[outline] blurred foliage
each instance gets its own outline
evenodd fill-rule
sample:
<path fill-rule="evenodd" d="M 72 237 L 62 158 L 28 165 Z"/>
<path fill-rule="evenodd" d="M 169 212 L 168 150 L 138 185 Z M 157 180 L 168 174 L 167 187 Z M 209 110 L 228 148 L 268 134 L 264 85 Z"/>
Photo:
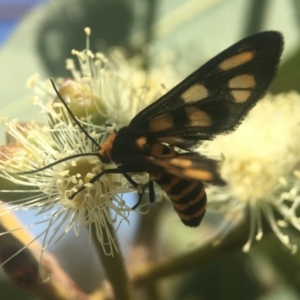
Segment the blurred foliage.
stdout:
<path fill-rule="evenodd" d="M 13 283 L 7 280 L 0 280 L 0 295 L 1 299 L 18 300 L 32 300 L 34 299 L 31 295 L 27 293 L 22 290 L 16 288 L 13 284 Z"/>
<path fill-rule="evenodd" d="M 300 45 L 299 45 L 297 50 L 287 59 L 282 63 L 280 67 L 280 71 L 274 81 L 271 89 L 272 93 L 278 93 L 293 90 L 300 92 L 300 80 L 299 82 L 300 74 Z"/>
<path fill-rule="evenodd" d="M 269 262 L 279 275 L 281 280 L 286 284 L 300 296 L 300 253 L 294 254 L 296 255 L 291 255 L 289 251 L 279 243 L 279 241 L 273 236 L 271 236 L 265 240 L 262 244 L 258 243 L 256 248 L 268 258 Z M 294 234 L 291 232 L 289 232 L 289 236 L 295 237 L 293 238 L 299 241 L 299 233 L 294 231 Z"/>
<path fill-rule="evenodd" d="M 215 260 L 207 263 L 197 270 L 186 276 L 175 291 L 173 295 L 172 299 L 177 300 L 183 299 L 190 300 L 195 300 L 200 299 L 207 300 L 211 299 L 218 300 L 228 299 L 235 300 L 241 299 L 246 300 L 256 299 L 264 290 L 264 289 L 258 279 L 249 270 L 249 265 L 251 265 L 251 257 L 247 254 L 243 253 L 240 251 L 234 251 Z"/>
<path fill-rule="evenodd" d="M 125 46 L 128 44 L 129 34 L 133 19 L 133 14 L 131 2 L 124 0 L 87 0 L 83 1 L 79 0 L 66 0 L 66 1 L 57 2 L 48 9 L 45 16 L 41 21 L 39 25 L 39 30 L 37 38 L 37 46 L 39 53 L 48 73 L 53 77 L 64 76 L 69 76 L 69 72 L 65 68 L 65 59 L 69 57 L 72 49 L 81 50 L 85 48 L 86 43 L 83 28 L 88 27 L 92 28 L 93 33 L 90 38 L 92 49 L 97 43 L 100 49 L 112 46 Z"/>

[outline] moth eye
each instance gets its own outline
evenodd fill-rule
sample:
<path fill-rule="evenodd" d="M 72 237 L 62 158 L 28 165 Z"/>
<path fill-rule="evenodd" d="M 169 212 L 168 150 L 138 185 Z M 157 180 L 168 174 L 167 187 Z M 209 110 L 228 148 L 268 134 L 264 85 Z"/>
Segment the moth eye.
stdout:
<path fill-rule="evenodd" d="M 208 97 L 209 93 L 207 89 L 204 85 L 200 84 L 196 84 L 188 88 L 183 94 L 182 92 L 181 99 L 186 103 L 191 103 L 199 101 Z"/>
<path fill-rule="evenodd" d="M 234 68 L 244 64 L 252 60 L 254 56 L 254 52 L 250 51 L 246 51 L 248 52 L 243 52 L 236 55 L 231 56 L 231 57 L 226 59 L 221 63 L 220 63 L 218 67 L 222 70 L 225 71 L 227 71 Z"/>

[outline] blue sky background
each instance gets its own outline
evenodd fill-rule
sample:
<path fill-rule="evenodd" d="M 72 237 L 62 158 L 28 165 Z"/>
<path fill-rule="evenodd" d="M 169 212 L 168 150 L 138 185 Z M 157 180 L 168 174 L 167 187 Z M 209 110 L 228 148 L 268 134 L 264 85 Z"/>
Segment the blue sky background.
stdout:
<path fill-rule="evenodd" d="M 45 0 L 0 0 L 0 45 L 2 45 L 13 31 L 16 26 L 18 22 L 27 11 L 35 5 L 47 1 Z"/>

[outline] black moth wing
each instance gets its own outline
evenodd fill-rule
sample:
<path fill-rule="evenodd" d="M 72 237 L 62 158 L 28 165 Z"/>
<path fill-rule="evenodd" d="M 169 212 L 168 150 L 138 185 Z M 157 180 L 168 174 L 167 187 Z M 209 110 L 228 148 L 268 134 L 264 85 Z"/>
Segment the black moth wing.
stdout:
<path fill-rule="evenodd" d="M 240 41 L 222 52 L 210 60 L 163 96 L 135 116 L 128 126 L 133 129 L 139 127 L 139 132 L 146 136 L 149 140 L 162 142 L 188 150 L 197 145 L 203 140 L 211 139 L 217 134 L 230 132 L 241 122 L 247 113 L 265 93 L 276 73 L 283 47 L 283 36 L 277 31 L 266 31 L 251 36 Z"/>
<path fill-rule="evenodd" d="M 149 156 L 144 159 L 150 164 L 149 168 L 155 166 L 156 171 L 161 170 L 165 172 L 173 175 L 182 179 L 202 181 L 214 184 L 221 185 L 225 185 L 225 181 L 221 178 L 218 172 L 218 162 L 213 159 L 208 158 L 195 152 L 189 152 L 185 153 L 178 153 L 173 157 L 155 157 Z"/>
<path fill-rule="evenodd" d="M 183 179 L 192 180 L 199 180 L 210 183 L 224 186 L 225 182 L 220 176 L 218 170 L 219 166 L 219 162 L 213 159 L 207 158 L 207 157 L 196 152 L 181 153 L 175 152 L 171 155 L 160 155 L 158 156 L 138 154 L 133 155 L 126 155 L 122 157 L 122 166 L 135 166 L 127 169 L 127 172 L 134 172 L 142 170 L 146 170 L 149 174 L 168 173 Z"/>

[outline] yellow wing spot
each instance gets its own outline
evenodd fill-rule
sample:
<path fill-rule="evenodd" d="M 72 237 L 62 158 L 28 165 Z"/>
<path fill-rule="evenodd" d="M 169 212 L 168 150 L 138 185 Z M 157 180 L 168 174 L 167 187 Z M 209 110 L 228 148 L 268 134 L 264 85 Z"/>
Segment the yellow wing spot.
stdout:
<path fill-rule="evenodd" d="M 252 60 L 254 56 L 254 52 L 248 51 L 247 51 L 235 55 L 229 58 L 228 58 L 221 63 L 218 66 L 221 70 L 226 71 L 244 64 Z"/>
<path fill-rule="evenodd" d="M 236 103 L 241 103 L 247 101 L 250 97 L 252 92 L 246 89 L 251 89 L 255 88 L 256 82 L 254 76 L 249 74 L 244 74 L 235 77 L 230 80 L 229 79 L 228 87 L 233 90 L 231 90 L 231 94 L 233 97 Z"/>
<path fill-rule="evenodd" d="M 176 166 L 182 168 L 187 168 L 192 166 L 192 161 L 187 159 L 174 158 L 170 160 L 170 164 L 173 164 L 171 165 Z"/>
<path fill-rule="evenodd" d="M 136 144 L 138 148 L 143 149 L 144 147 L 147 143 L 147 138 L 142 136 L 143 137 L 141 137 L 136 140 Z"/>
<path fill-rule="evenodd" d="M 231 94 L 233 97 L 236 103 L 241 103 L 245 102 L 250 98 L 251 94 L 251 92 L 250 91 L 242 90 L 233 90 L 232 89 Z"/>
<path fill-rule="evenodd" d="M 185 108 L 187 116 L 192 126 L 196 126 L 205 127 L 211 126 L 212 122 L 210 117 L 205 111 L 201 110 L 194 106 L 189 106 Z"/>
<path fill-rule="evenodd" d="M 149 125 L 149 129 L 151 132 L 155 132 L 162 131 L 169 129 L 173 127 L 173 117 L 170 115 L 168 113 L 150 121 Z"/>
<path fill-rule="evenodd" d="M 235 77 L 229 80 L 228 87 L 232 89 L 245 89 L 254 88 L 256 84 L 256 82 L 254 76 L 249 74 L 244 74 Z"/>
<path fill-rule="evenodd" d="M 186 103 L 191 103 L 199 101 L 208 97 L 209 94 L 208 91 L 204 85 L 199 84 L 195 84 L 187 89 L 181 96 L 182 100 Z"/>
<path fill-rule="evenodd" d="M 212 181 L 213 179 L 213 175 L 211 172 L 203 170 L 195 169 L 186 169 L 182 170 L 182 176 L 185 177 L 192 179 L 207 181 Z"/>

